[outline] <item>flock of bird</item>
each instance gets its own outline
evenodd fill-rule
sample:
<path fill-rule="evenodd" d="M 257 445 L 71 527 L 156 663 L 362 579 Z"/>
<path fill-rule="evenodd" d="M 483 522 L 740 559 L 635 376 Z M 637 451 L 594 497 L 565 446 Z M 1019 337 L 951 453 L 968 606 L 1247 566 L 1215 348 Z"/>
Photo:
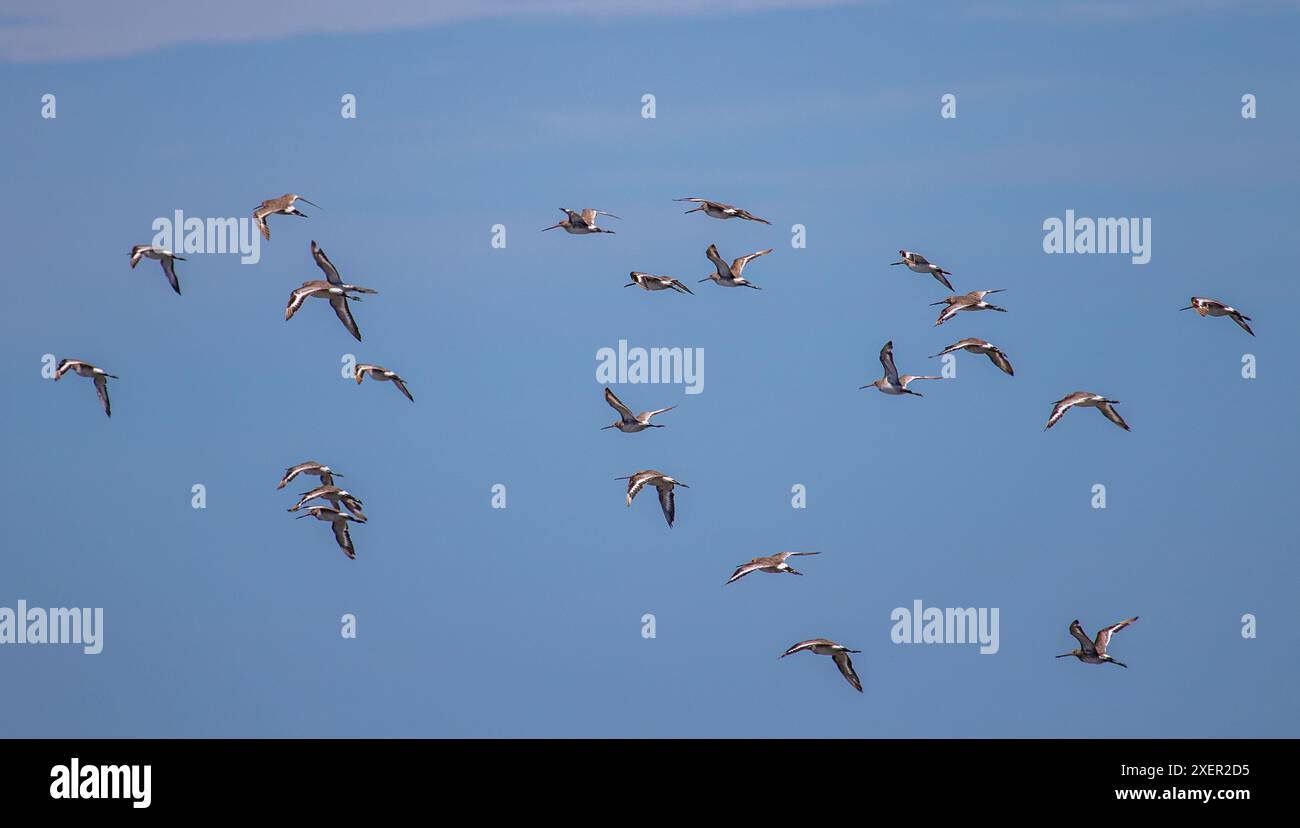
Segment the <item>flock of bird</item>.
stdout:
<path fill-rule="evenodd" d="M 636 495 L 649 485 L 656 489 L 661 510 L 670 529 L 675 521 L 675 489 L 690 486 L 656 469 L 644 469 L 616 480 L 627 480 L 626 505 L 630 507 Z M 1128 667 L 1107 654 L 1112 635 L 1137 620 L 1136 616 L 1100 630 L 1094 640 L 1087 639 L 1077 618 L 1068 629 L 1082 647 L 1058 657 L 1073 656 L 1087 664 L 1112 663 Z M 943 376 L 898 374 L 891 340 L 886 342 L 878 355 L 885 374 L 859 390 L 873 387 L 889 396 L 924 396 L 908 387 L 916 380 L 943 380 Z M 1052 428 L 1069 410 L 1077 406 L 1097 408 L 1107 419 L 1127 431 L 1131 429 L 1114 408 L 1119 401 L 1091 392 L 1077 390 L 1054 403 L 1044 430 Z M 779 658 L 803 651 L 830 656 L 844 678 L 855 690 L 864 691 L 853 665 L 850 655 L 861 652 L 822 637 L 799 642 L 787 649 Z M 727 264 L 714 243 L 705 252 L 717 271 L 701 281 L 715 281 L 719 286 L 760 288 L 743 277 L 746 264 L 772 252 L 771 248 L 742 256 Z M 986 300 L 1003 289 L 990 289 L 950 295 L 932 305 L 942 305 L 935 328 L 954 318 L 958 313 L 988 310 L 1005 313 L 1007 309 Z M 670 411 L 674 406 L 635 413 L 608 386 L 604 391 L 605 400 L 620 418 L 601 430 L 616 428 L 626 434 L 665 426 L 650 422 L 654 416 Z M 802 575 L 787 562 L 790 557 L 820 554 L 818 552 L 785 552 L 755 558 L 738 566 L 724 585 L 729 585 L 754 572 Z M 1008 376 L 1016 375 L 1010 359 L 1002 349 L 986 339 L 967 337 L 945 347 L 931 359 L 961 351 L 987 356 L 992 364 Z M 596 226 L 597 216 L 619 217 L 603 210 L 560 208 L 567 218 L 543 230 L 560 228 L 577 235 L 615 232 Z M 917 251 L 899 250 L 900 260 L 890 263 L 933 278 L 952 292 L 951 272 L 933 263 Z M 667 290 L 694 295 L 688 286 L 675 277 L 632 271 L 627 287 L 638 286 L 649 292 Z M 1189 309 L 1194 309 L 1202 316 L 1228 316 L 1253 336 L 1247 317 L 1228 305 L 1203 297 L 1192 297 Z M 687 213 L 699 211 L 718 219 L 738 218 L 771 224 L 742 209 L 709 199 L 684 198 L 698 205 Z"/>
<path fill-rule="evenodd" d="M 305 514 L 299 515 L 297 519 L 310 517 L 329 522 L 338 545 L 349 559 L 355 559 L 356 552 L 348 527 L 348 522 L 365 523 L 369 520 L 361 510 L 364 503 L 348 491 L 334 485 L 334 477 L 343 475 L 320 463 L 309 460 L 287 468 L 276 489 L 282 489 L 297 476 L 303 474 L 315 476 L 320 479 L 320 485 L 306 492 L 301 493 L 298 502 L 286 511 L 295 512 L 305 507 Z M 306 506 L 311 500 L 322 500 L 328 502 L 330 506 L 318 505 Z"/>
<path fill-rule="evenodd" d="M 338 472 L 316 461 L 305 461 L 287 469 L 277 488 L 282 489 L 298 475 L 318 476 L 321 484 L 303 493 L 289 511 L 330 523 L 337 544 L 351 560 L 357 553 L 347 525 L 367 523 L 361 500 L 333 483 Z M 284 316 L 288 322 L 309 298 L 326 298 L 345 329 L 359 342 L 362 338 L 350 304 L 379 291 L 345 282 L 323 249 L 313 239 L 309 250 L 326 279 L 305 281 L 291 292 Z M 670 529 L 675 521 L 675 488 L 690 486 L 662 472 L 648 468 L 614 479 L 627 481 L 626 506 L 647 486 L 656 488 L 660 507 Z M 1102 629 L 1091 641 L 1075 619 L 1068 631 L 1082 646 L 1057 658 L 1072 656 L 1088 664 L 1120 663 L 1107 653 L 1112 635 L 1133 622 L 1135 617 Z M 908 387 L 915 380 L 942 380 L 942 376 L 898 374 L 891 339 L 878 353 L 885 375 L 864 386 L 891 396 L 924 396 Z M 744 278 L 743 271 L 750 262 L 774 251 L 770 248 L 726 261 L 712 243 L 705 252 L 716 271 L 699 282 L 712 281 L 723 287 L 761 288 Z M 1055 402 L 1044 430 L 1052 428 L 1072 407 L 1096 407 L 1107 419 L 1127 431 L 1131 429 L 1113 406 L 1120 402 L 1092 392 L 1076 391 Z M 799 642 L 788 648 L 779 658 L 803 651 L 830 656 L 848 683 L 861 693 L 862 687 L 849 655 L 859 652 L 823 637 Z M 654 416 L 673 410 L 675 405 L 634 414 L 607 386 L 603 397 L 618 415 L 618 420 L 604 428 L 631 434 L 665 426 L 650 422 Z M 944 305 L 934 325 L 938 327 L 962 312 L 991 310 L 1004 313 L 1008 310 L 985 300 L 1001 288 L 950 295 L 932 305 Z M 542 230 L 562 229 L 573 235 L 615 234 L 597 225 L 598 217 L 620 218 L 604 210 L 560 208 L 566 218 Z M 287 194 L 263 201 L 253 212 L 253 221 L 265 240 L 272 238 L 267 219 L 273 215 L 308 217 L 295 206 L 296 201 L 318 206 L 299 195 Z M 90 363 L 72 358 L 59 361 L 53 379 L 58 380 L 69 371 L 92 380 L 105 414 L 111 416 L 107 379 L 119 378 Z M 754 572 L 802 575 L 788 564 L 789 557 L 819 554 L 815 552 L 784 552 L 758 557 L 738 566 L 724 587 Z M 931 359 L 961 350 L 984 356 L 1009 377 L 1015 374 L 1006 352 L 987 340 L 971 337 L 949 345 Z M 132 269 L 144 258 L 158 261 L 173 291 L 181 293 L 175 262 L 186 259 L 163 247 L 137 244 L 129 252 Z M 768 221 L 732 205 L 693 196 L 676 200 L 696 204 L 687 213 L 701 212 L 715 219 L 740 219 L 770 225 Z M 1193 296 L 1189 307 L 1203 317 L 1228 317 L 1253 337 L 1249 316 L 1215 299 Z M 900 260 L 892 263 L 932 277 L 950 291 L 952 272 L 934 264 L 917 251 L 899 250 Z M 636 286 L 650 292 L 667 290 L 694 295 L 678 278 L 632 271 L 626 288 Z M 403 378 L 378 364 L 357 363 L 353 376 L 359 385 L 365 377 L 390 382 L 410 401 L 415 402 Z"/>

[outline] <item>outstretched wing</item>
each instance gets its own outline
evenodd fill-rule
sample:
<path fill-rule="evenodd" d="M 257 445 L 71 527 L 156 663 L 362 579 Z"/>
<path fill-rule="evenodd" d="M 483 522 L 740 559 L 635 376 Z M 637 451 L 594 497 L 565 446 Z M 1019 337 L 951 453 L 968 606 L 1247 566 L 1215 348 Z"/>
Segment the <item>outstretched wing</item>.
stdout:
<path fill-rule="evenodd" d="M 1250 335 L 1254 336 L 1253 331 L 1247 322 L 1248 317 L 1234 310 L 1229 315 L 1231 319 Z"/>
<path fill-rule="evenodd" d="M 645 485 L 650 481 L 660 476 L 660 473 L 650 470 L 638 472 L 629 478 L 629 486 L 627 496 L 627 502 L 629 506 L 634 498 Z"/>
<path fill-rule="evenodd" d="M 1012 366 L 1004 352 L 995 348 L 988 351 L 988 356 L 994 365 L 1009 375 L 1014 375 L 1014 371 Z"/>
<path fill-rule="evenodd" d="M 1097 407 L 1106 418 L 1127 431 L 1131 431 L 1131 429 L 1127 424 L 1122 417 L 1113 407 L 1110 403 L 1100 403 Z"/>
<path fill-rule="evenodd" d="M 734 273 L 738 276 L 743 272 L 745 265 L 754 259 L 773 252 L 773 249 L 770 248 L 765 250 L 749 254 L 735 259 L 731 266 Z"/>
<path fill-rule="evenodd" d="M 745 210 L 739 208 L 729 207 L 729 211 L 744 219 L 770 225 L 770 222 L 764 219 L 757 217 Z"/>
<path fill-rule="evenodd" d="M 272 205 L 270 201 L 264 201 L 259 207 L 254 210 L 253 215 L 254 222 L 260 231 L 263 237 L 268 241 L 271 237 L 269 227 L 265 219 L 268 215 L 276 211 L 278 207 Z"/>
<path fill-rule="evenodd" d="M 629 408 L 607 387 L 604 394 L 605 400 L 619 415 L 623 422 L 634 422 L 636 418 Z"/>
<path fill-rule="evenodd" d="M 658 488 L 658 495 L 661 508 L 670 528 L 673 526 L 675 515 L 675 504 L 674 489 L 671 487 Z"/>
<path fill-rule="evenodd" d="M 313 240 L 311 243 L 311 252 L 316 263 L 325 274 L 327 280 L 334 285 L 339 285 L 343 284 L 339 273 L 327 256 L 324 250 Z"/>
<path fill-rule="evenodd" d="M 793 645 L 778 658 L 782 658 L 800 651 L 810 649 L 818 645 L 830 645 L 834 643 L 826 639 L 813 639 L 802 641 Z"/>
<path fill-rule="evenodd" d="M 832 656 L 835 663 L 846 680 L 859 692 L 863 692 L 862 685 L 853 667 L 852 661 L 847 652 L 839 651 Z"/>
<path fill-rule="evenodd" d="M 715 244 L 711 244 L 705 253 L 708 258 L 714 265 L 717 271 L 720 276 L 726 279 L 731 278 L 731 272 L 727 264 L 719 254 Z"/>
<path fill-rule="evenodd" d="M 774 556 L 779 562 L 785 561 L 788 557 L 795 556 L 811 556 L 821 554 L 818 552 L 782 552 Z"/>
<path fill-rule="evenodd" d="M 737 568 L 729 579 L 724 584 L 724 586 L 729 584 L 745 576 L 762 568 L 766 563 L 756 558 L 754 561 L 744 564 Z"/>
<path fill-rule="evenodd" d="M 286 309 L 285 318 L 287 322 L 300 308 L 305 300 L 316 291 L 307 285 L 303 285 L 291 292 Z"/>
<path fill-rule="evenodd" d="M 391 380 L 393 383 L 399 390 L 409 401 L 414 402 L 413 397 L 405 384 L 404 380 L 396 375 L 392 375 Z"/>
<path fill-rule="evenodd" d="M 1093 643 L 1083 631 L 1079 622 L 1076 618 L 1071 624 L 1069 628 L 1070 634 L 1079 641 L 1082 648 L 1085 653 L 1096 653 L 1096 648 Z"/>
<path fill-rule="evenodd" d="M 331 521 L 333 530 L 337 543 L 349 559 L 355 559 L 356 555 L 355 548 L 348 529 L 348 521 L 344 520 Z"/>
<path fill-rule="evenodd" d="M 351 313 L 349 304 L 345 296 L 331 296 L 329 301 L 335 311 L 337 316 L 344 326 L 357 341 L 361 341 L 361 336 L 357 325 Z"/>
<path fill-rule="evenodd" d="M 1099 631 L 1096 636 L 1095 649 L 1097 653 L 1105 654 L 1112 636 L 1138 619 L 1136 616 L 1105 628 Z"/>
<path fill-rule="evenodd" d="M 169 282 L 176 293 L 180 295 L 181 291 L 175 269 L 174 258 L 170 256 L 163 256 L 160 261 L 161 266 Z"/>
<path fill-rule="evenodd" d="M 890 385 L 897 385 L 899 380 L 898 372 L 895 366 L 892 351 L 892 340 L 886 343 L 881 349 L 879 357 L 885 372 L 885 378 Z"/>
<path fill-rule="evenodd" d="M 101 374 L 97 374 L 93 381 L 99 398 L 106 415 L 111 417 L 111 405 L 107 388 L 107 378 Z"/>
<path fill-rule="evenodd" d="M 1060 400 L 1055 403 L 1044 430 L 1051 428 L 1070 408 L 1076 405 L 1088 395 L 1083 392 L 1075 392 Z"/>
<path fill-rule="evenodd" d="M 941 312 L 935 324 L 937 326 L 952 318 L 956 313 L 969 307 L 976 303 L 965 297 L 957 301 L 951 301 Z"/>

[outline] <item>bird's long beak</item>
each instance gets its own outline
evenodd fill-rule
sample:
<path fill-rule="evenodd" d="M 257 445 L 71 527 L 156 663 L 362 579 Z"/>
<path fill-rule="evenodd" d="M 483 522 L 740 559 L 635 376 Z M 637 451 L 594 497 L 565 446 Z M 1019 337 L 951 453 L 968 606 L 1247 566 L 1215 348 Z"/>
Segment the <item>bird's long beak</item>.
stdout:
<path fill-rule="evenodd" d="M 600 428 L 599 430 L 606 430 L 608 429 L 613 428 L 618 424 L 613 424 Z"/>
<path fill-rule="evenodd" d="M 707 277 L 704 279 L 699 280 L 699 284 L 704 282 L 709 281 L 713 278 L 711 277 Z"/>
<path fill-rule="evenodd" d="M 1183 310 L 1194 309 L 1194 306 L 1188 305 L 1190 306 L 1185 307 L 1180 309 L 1180 311 Z"/>
<path fill-rule="evenodd" d="M 319 205 L 313 203 L 306 199 L 299 196 L 298 200 L 302 201 L 316 208 L 320 209 Z"/>
<path fill-rule="evenodd" d="M 297 515 L 295 519 L 301 519 L 305 517 L 311 517 L 310 513 L 306 513 L 308 514 Z"/>
<path fill-rule="evenodd" d="M 1072 656 L 1074 654 L 1072 653 L 1067 653 L 1056 656 L 1056 658 L 1060 658 Z"/>
<path fill-rule="evenodd" d="M 679 481 L 675 481 L 676 484 L 685 488 L 690 488 L 690 486 L 686 484 Z"/>
<path fill-rule="evenodd" d="M 890 263 L 891 265 L 892 266 L 905 264 L 905 262 L 901 261 L 896 262 Z"/>
<path fill-rule="evenodd" d="M 930 306 L 935 306 L 943 304 L 946 304 L 946 302 L 941 300 L 941 301 L 930 303 Z"/>
<path fill-rule="evenodd" d="M 631 283 L 625 284 L 624 287 L 628 287 L 635 286 L 635 282 Z"/>
<path fill-rule="evenodd" d="M 542 233 L 551 229 L 556 229 L 562 227 L 562 224 L 558 223 L 547 228 L 543 228 Z"/>

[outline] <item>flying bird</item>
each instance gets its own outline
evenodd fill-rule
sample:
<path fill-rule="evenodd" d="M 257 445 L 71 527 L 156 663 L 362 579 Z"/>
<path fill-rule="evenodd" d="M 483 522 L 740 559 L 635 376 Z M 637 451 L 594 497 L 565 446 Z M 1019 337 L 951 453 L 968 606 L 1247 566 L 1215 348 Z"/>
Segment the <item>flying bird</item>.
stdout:
<path fill-rule="evenodd" d="M 863 692 L 862 685 L 854 670 L 849 654 L 862 652 L 858 650 L 853 650 L 826 639 L 813 639 L 796 643 L 778 658 L 783 658 L 794 653 L 807 650 L 819 655 L 830 655 L 843 676 L 859 693 Z"/>
<path fill-rule="evenodd" d="M 724 203 L 696 197 L 673 199 L 679 202 L 692 202 L 700 205 L 686 212 L 687 214 L 700 211 L 713 218 L 724 219 L 740 218 L 770 225 L 769 221 L 757 217 L 745 210 Z"/>
<path fill-rule="evenodd" d="M 1248 323 L 1251 319 L 1235 309 L 1216 300 L 1203 297 L 1192 296 L 1190 305 L 1179 310 L 1193 309 L 1202 317 L 1208 316 L 1217 317 L 1228 316 L 1237 324 L 1250 335 L 1255 336 Z"/>
<path fill-rule="evenodd" d="M 874 387 L 883 393 L 890 395 L 898 395 L 909 394 L 919 396 L 923 395 L 908 389 L 908 385 L 915 380 L 941 380 L 940 376 L 899 375 L 894 363 L 891 340 L 884 344 L 880 352 L 879 358 L 885 372 L 884 377 L 876 380 L 870 384 L 861 386 L 859 390 L 869 387 Z"/>
<path fill-rule="evenodd" d="M 348 521 L 363 522 L 357 518 L 333 508 L 324 506 L 311 506 L 306 508 L 306 514 L 298 515 L 297 519 L 309 517 L 314 517 L 319 520 L 330 522 L 337 543 L 349 559 L 355 559 L 356 551 L 347 526 Z"/>
<path fill-rule="evenodd" d="M 107 388 L 107 378 L 117 379 L 120 377 L 108 373 L 102 369 L 84 361 L 71 359 L 63 359 L 57 364 L 54 380 L 58 381 L 66 372 L 71 370 L 79 376 L 92 379 L 104 411 L 107 416 L 111 417 L 111 405 Z"/>
<path fill-rule="evenodd" d="M 629 274 L 632 281 L 623 287 L 639 286 L 647 291 L 657 291 L 669 289 L 679 292 L 693 295 L 692 291 L 677 279 L 666 276 L 660 276 L 634 271 Z"/>
<path fill-rule="evenodd" d="M 314 240 L 310 243 L 313 259 L 326 276 L 326 280 L 311 280 L 303 282 L 301 286 L 292 291 L 285 312 L 285 321 L 290 320 L 308 298 L 323 298 L 328 300 L 336 315 L 345 328 L 358 342 L 362 339 L 358 326 L 351 312 L 349 301 L 361 301 L 361 297 L 353 294 L 378 294 L 377 290 L 343 282 L 337 269 Z"/>
<path fill-rule="evenodd" d="M 633 499 L 642 488 L 648 484 L 652 485 L 657 489 L 659 501 L 664 515 L 670 528 L 674 525 L 675 513 L 674 486 L 680 486 L 690 488 L 687 484 L 682 483 L 656 470 L 641 470 L 628 477 L 619 477 L 615 480 L 629 480 L 626 501 L 629 508 Z"/>
<path fill-rule="evenodd" d="M 724 584 L 728 585 L 753 572 L 776 573 L 786 573 L 794 575 L 803 575 L 786 563 L 787 558 L 793 556 L 805 556 L 821 554 L 817 552 L 781 552 L 771 556 L 756 557 L 745 564 L 741 564 Z"/>
<path fill-rule="evenodd" d="M 901 257 L 900 261 L 891 263 L 891 266 L 904 265 L 914 272 L 919 273 L 928 273 L 950 290 L 955 290 L 946 277 L 953 274 L 940 267 L 929 262 L 922 254 L 900 249 L 899 253 Z"/>
<path fill-rule="evenodd" d="M 264 200 L 253 212 L 254 221 L 263 236 L 268 241 L 271 237 L 269 227 L 266 221 L 267 217 L 275 214 L 292 215 L 306 218 L 307 214 L 303 213 L 294 206 L 295 202 L 300 200 L 314 207 L 319 207 L 305 198 L 295 194 L 286 194 L 278 198 Z"/>
<path fill-rule="evenodd" d="M 290 467 L 286 469 L 284 475 L 276 489 L 282 489 L 297 476 L 302 473 L 319 477 L 323 486 L 332 486 L 334 476 L 343 477 L 344 475 L 335 471 L 328 466 L 309 460 Z"/>
<path fill-rule="evenodd" d="M 359 364 L 355 366 L 354 376 L 357 384 L 361 384 L 363 378 L 367 375 L 375 381 L 391 381 L 408 400 L 414 402 L 413 398 L 402 378 L 394 372 L 377 365 L 369 364 Z"/>
<path fill-rule="evenodd" d="M 984 301 L 984 297 L 994 293 L 1001 292 L 1005 289 L 993 289 L 995 290 L 973 291 L 966 294 L 949 296 L 939 302 L 929 303 L 933 306 L 943 304 L 948 305 L 940 314 L 934 326 L 939 326 L 961 311 L 992 310 L 1006 313 L 1006 309 Z"/>
<path fill-rule="evenodd" d="M 711 244 L 705 254 L 715 266 L 717 271 L 699 282 L 714 281 L 724 287 L 736 287 L 741 286 L 762 289 L 743 278 L 742 273 L 745 266 L 752 260 L 772 252 L 771 248 L 736 258 L 729 266 L 718 252 L 716 245 Z"/>
<path fill-rule="evenodd" d="M 1059 658 L 1073 656 L 1085 663 L 1094 664 L 1114 663 L 1127 669 L 1127 665 L 1116 660 L 1108 654 L 1108 646 L 1113 635 L 1137 620 L 1136 616 L 1102 629 L 1096 635 L 1095 642 L 1088 638 L 1077 619 L 1072 622 L 1069 628 L 1070 634 L 1080 642 L 1081 648 L 1055 657 Z"/>
<path fill-rule="evenodd" d="M 181 291 L 173 262 L 177 260 L 186 261 L 185 257 L 178 256 L 162 247 L 150 245 L 134 245 L 130 254 L 130 266 L 134 269 L 142 257 L 159 260 L 163 271 L 175 292 L 180 295 Z"/>
<path fill-rule="evenodd" d="M 672 410 L 676 405 L 671 406 L 634 415 L 630 409 L 607 387 L 604 393 L 605 401 L 619 414 L 620 420 L 601 429 L 615 428 L 625 433 L 637 433 L 648 428 L 661 428 L 665 426 L 650 423 L 652 416 Z"/>
<path fill-rule="evenodd" d="M 561 228 L 570 234 L 597 234 L 601 233 L 614 234 L 614 231 L 596 227 L 596 216 L 602 215 L 621 220 L 618 216 L 605 211 L 586 208 L 579 212 L 566 208 L 558 208 L 566 214 L 566 218 L 548 228 L 543 228 L 543 232 L 553 229 Z"/>
<path fill-rule="evenodd" d="M 1095 407 L 1108 419 L 1126 431 L 1132 430 L 1112 406 L 1120 402 L 1116 400 L 1112 400 L 1091 392 L 1083 391 L 1075 391 L 1055 403 L 1044 430 L 1050 429 L 1067 411 L 1076 406 Z"/>
<path fill-rule="evenodd" d="M 1014 371 L 1005 353 L 999 348 L 988 341 L 976 338 L 966 338 L 947 347 L 939 353 L 931 356 L 930 358 L 936 358 L 960 350 L 965 350 L 971 353 L 987 355 L 992 363 L 1008 375 L 1014 375 Z"/>
<path fill-rule="evenodd" d="M 292 512 L 297 511 L 312 500 L 319 499 L 325 500 L 331 503 L 334 509 L 340 509 L 340 504 L 360 522 L 366 522 L 368 519 L 361 510 L 363 503 L 347 491 L 335 486 L 326 484 L 301 494 L 298 503 L 286 510 Z"/>

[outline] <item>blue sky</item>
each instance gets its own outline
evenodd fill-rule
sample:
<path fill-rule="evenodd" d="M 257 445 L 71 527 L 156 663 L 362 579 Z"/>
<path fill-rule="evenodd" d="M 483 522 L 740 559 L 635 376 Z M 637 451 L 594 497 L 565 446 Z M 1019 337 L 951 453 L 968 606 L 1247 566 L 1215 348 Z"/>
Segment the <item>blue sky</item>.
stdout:
<path fill-rule="evenodd" d="M 1287 342 L 1296 290 L 1288 249 L 1296 209 L 1294 7 L 1164 3 L 1133 13 L 1065 5 L 734 3 L 709 13 L 688 2 L 584 16 L 499 4 L 472 20 L 445 4 L 378 6 L 360 20 L 326 3 L 328 26 L 277 13 L 262 33 L 140 1 L 113 23 L 70 3 L 34 32 L 39 7 L 0 4 L 2 220 L 12 257 L 3 348 L 6 538 L 0 561 L 0 605 L 104 607 L 105 651 L 92 657 L 73 647 L 3 646 L 3 736 L 773 736 L 778 737 L 1297 736 L 1294 496 L 1283 464 L 1296 455 L 1300 389 Z M 178 266 L 184 296 L 173 295 L 153 261 L 130 270 L 126 255 L 159 216 L 246 216 L 263 197 L 297 191 L 323 206 L 306 221 L 278 216 L 256 266 L 229 255 L 195 255 Z M 613 419 L 595 379 L 596 352 L 625 338 L 631 345 L 705 349 L 705 393 L 687 396 L 680 385 L 624 385 L 615 390 L 636 410 L 679 404 L 643 435 L 598 431 Z M 342 470 L 372 519 L 352 532 L 359 559 L 344 559 L 325 525 L 285 514 L 299 483 L 274 490 L 283 469 L 310 456 Z M 1065 214 L 1151 217 L 1154 253 L 1143 267 L 1120 255 L 1044 255 L 1042 221 Z M 890 612 L 919 598 L 929 607 L 999 607 L 1001 649 L 891 643 Z M 938 369 L 927 356 L 968 335 L 993 340 L 1012 357 L 1014 379 L 973 354 L 958 356 L 958 377 L 896 399 L 857 388 L 881 375 L 876 352 L 891 338 L 903 373 Z M 321 301 L 282 321 L 289 290 L 313 278 L 308 242 L 317 239 L 348 279 L 381 291 L 354 308 L 365 342 L 352 341 Z M 957 291 L 997 288 L 1008 314 L 970 313 L 933 328 L 940 285 L 889 264 L 899 248 L 920 250 L 952 271 Z M 1140 614 L 1112 645 L 1128 671 L 1052 658 L 1075 646 L 1065 629 L 1076 616 L 1089 629 Z M 671 530 L 648 493 L 626 508 L 620 476 L 649 466 L 686 481 Z M 43 380 L 43 354 L 86 359 L 114 372 L 112 420 L 101 414 L 87 379 Z M 1121 399 L 1130 434 L 1083 410 L 1043 433 L 1051 402 L 1079 388 Z M 794 642 L 823 635 L 854 647 L 865 694 L 853 693 L 824 656 L 776 657 Z M 710 242 L 728 258 L 773 246 L 745 272 L 763 292 L 702 285 Z M 736 563 L 785 549 L 818 550 L 795 577 L 757 574 L 722 589 Z M 564 205 L 620 214 L 613 237 L 541 233 Z M 339 376 L 344 353 L 401 372 L 417 400 Z M 684 215 L 672 198 L 699 195 L 734 203 L 772 220 L 772 226 Z M 1177 312 L 1193 293 L 1223 300 L 1253 316 L 1256 339 L 1226 321 Z M 678 276 L 696 296 L 622 289 L 630 269 Z M 341 614 L 357 615 L 358 638 L 340 638 Z M 957 95 L 957 119 L 940 119 L 942 94 Z M 342 94 L 357 95 L 357 119 L 339 117 Z M 1258 118 L 1239 117 L 1244 93 L 1257 95 Z M 1090 508 L 1092 484 L 1107 486 L 1107 509 Z M 44 93 L 57 95 L 57 119 L 39 117 Z M 207 486 L 207 509 L 190 508 L 193 484 Z M 807 486 L 807 509 L 791 509 L 792 485 Z M 1241 379 L 1242 354 L 1256 356 L 1258 378 Z M 492 224 L 507 226 L 507 248 L 490 247 Z M 495 483 L 507 486 L 507 509 L 489 507 Z M 1258 617 L 1258 638 L 1241 637 L 1244 613 Z M 807 226 L 807 248 L 790 247 L 794 223 Z M 656 95 L 657 118 L 641 118 L 643 94 Z M 656 638 L 641 637 L 643 614 L 656 615 Z M 121 22 L 153 21 L 121 41 Z"/>

